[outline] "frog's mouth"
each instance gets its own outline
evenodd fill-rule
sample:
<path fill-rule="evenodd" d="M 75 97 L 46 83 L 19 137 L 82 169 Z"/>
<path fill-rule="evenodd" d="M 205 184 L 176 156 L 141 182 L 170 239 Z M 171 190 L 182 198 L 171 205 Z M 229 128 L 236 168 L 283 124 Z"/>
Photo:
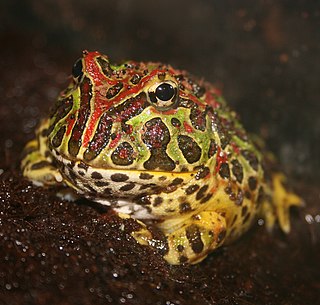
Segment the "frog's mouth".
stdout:
<path fill-rule="evenodd" d="M 53 153 L 66 183 L 78 190 L 81 194 L 87 192 L 87 190 L 105 194 L 109 193 L 110 196 L 125 197 L 131 197 L 132 195 L 151 194 L 164 192 L 169 193 L 187 184 L 193 179 L 198 179 L 199 170 L 187 172 L 161 171 L 155 171 L 131 169 L 105 168 L 101 168 L 90 165 L 79 160 L 77 161 L 71 161 L 59 155 Z"/>

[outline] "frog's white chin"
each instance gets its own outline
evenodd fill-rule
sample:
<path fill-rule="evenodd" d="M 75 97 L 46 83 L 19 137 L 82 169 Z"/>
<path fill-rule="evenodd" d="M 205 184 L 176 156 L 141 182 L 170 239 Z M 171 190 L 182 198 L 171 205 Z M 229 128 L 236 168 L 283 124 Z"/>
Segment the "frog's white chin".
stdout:
<path fill-rule="evenodd" d="M 120 200 L 111 201 L 104 199 L 99 199 L 94 201 L 98 202 L 98 203 L 112 207 L 114 211 L 118 213 L 127 214 L 136 219 L 155 219 L 154 215 L 151 214 L 144 206 L 140 205 L 128 200 L 118 199 Z"/>

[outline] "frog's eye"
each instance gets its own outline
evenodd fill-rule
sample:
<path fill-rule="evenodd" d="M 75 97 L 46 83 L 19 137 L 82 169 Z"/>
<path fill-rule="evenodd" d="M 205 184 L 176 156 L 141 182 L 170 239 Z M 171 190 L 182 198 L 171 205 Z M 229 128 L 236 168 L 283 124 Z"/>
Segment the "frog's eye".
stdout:
<path fill-rule="evenodd" d="M 174 82 L 170 81 L 164 81 L 166 82 L 159 83 L 151 87 L 148 92 L 149 98 L 151 102 L 157 106 L 157 108 L 163 109 L 167 109 L 172 107 L 175 103 L 177 99 L 177 95 L 178 91 L 177 86 Z"/>
<path fill-rule="evenodd" d="M 81 58 L 77 60 L 73 66 L 72 71 L 72 75 L 74 78 L 74 79 L 79 81 L 83 74 L 83 69 L 82 60 Z"/>

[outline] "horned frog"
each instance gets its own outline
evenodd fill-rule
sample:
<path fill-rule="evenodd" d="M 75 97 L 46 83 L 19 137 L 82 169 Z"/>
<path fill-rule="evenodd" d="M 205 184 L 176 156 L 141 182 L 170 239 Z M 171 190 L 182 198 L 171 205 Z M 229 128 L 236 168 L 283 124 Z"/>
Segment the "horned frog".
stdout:
<path fill-rule="evenodd" d="M 258 215 L 264 217 L 268 228 L 272 228 L 277 219 L 284 233 L 290 231 L 289 208 L 293 205 L 300 205 L 301 199 L 284 188 L 285 176 L 277 171 L 268 176 L 264 166 L 264 155 L 243 128 L 235 112 L 230 109 L 217 89 L 210 84 L 196 79 L 186 72 L 161 63 L 128 61 L 119 65 L 111 64 L 108 57 L 97 52 L 84 51 L 82 57 L 73 65 L 71 83 L 59 96 L 50 116 L 42 121 L 36 132 L 36 138 L 26 145 L 22 166 L 23 174 L 36 184 L 46 186 L 65 185 L 76 191 L 79 195 L 110 206 L 123 218 L 134 217 L 141 226 L 141 230 L 131 233 L 140 244 L 153 244 L 152 235 L 145 224 L 145 220 L 151 219 L 164 233 L 168 249 L 164 257 L 169 264 L 194 263 L 200 262 L 212 251 L 223 244 L 230 243 L 247 231 Z"/>

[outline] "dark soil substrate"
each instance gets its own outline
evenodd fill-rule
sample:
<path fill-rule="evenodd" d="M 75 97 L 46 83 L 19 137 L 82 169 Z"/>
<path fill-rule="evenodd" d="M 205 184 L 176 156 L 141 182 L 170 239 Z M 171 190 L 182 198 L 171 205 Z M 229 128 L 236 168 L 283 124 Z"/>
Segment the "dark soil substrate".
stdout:
<path fill-rule="evenodd" d="M 56 24 L 55 13 L 41 1 L 30 1 L 30 6 L 13 1 L 0 9 L 5 25 L 0 34 L 0 91 L 1 95 L 0 110 L 0 304 L 137 304 L 141 305 L 150 304 L 320 304 L 320 226 L 319 145 L 315 141 L 320 127 L 316 124 L 319 94 L 315 89 L 319 81 L 314 62 L 319 53 L 315 43 L 319 33 L 319 15 L 314 8 L 305 7 L 300 3 L 292 6 L 270 1 L 262 1 L 262 8 L 251 7 L 250 1 L 243 1 L 244 8 L 231 1 L 230 8 L 216 3 L 212 19 L 209 6 L 203 10 L 207 12 L 203 20 L 195 17 L 202 26 L 214 20 L 217 27 L 207 42 L 215 46 L 214 37 L 218 42 L 227 41 L 215 54 L 218 58 L 215 73 L 203 73 L 210 79 L 222 79 L 216 84 L 231 90 L 226 95 L 232 100 L 249 128 L 262 131 L 292 177 L 292 187 L 305 199 L 306 207 L 292 212 L 292 232 L 286 236 L 277 228 L 271 233 L 266 232 L 265 227 L 257 225 L 238 241 L 213 253 L 200 264 L 193 266 L 170 266 L 163 260 L 160 252 L 137 244 L 129 234 L 136 224 L 130 220 L 121 220 L 111 211 L 89 201 L 67 202 L 55 197 L 55 189 L 49 190 L 34 186 L 22 177 L 19 168 L 20 153 L 26 141 L 31 138 L 35 127 L 41 116 L 45 114 L 60 90 L 66 86 L 66 79 L 73 61 L 83 46 L 76 30 L 68 37 L 68 9 L 77 15 L 80 6 L 61 5 L 60 9 L 64 12 L 60 27 Z M 106 30 L 109 42 L 99 44 L 90 33 L 96 31 L 94 18 L 85 18 L 90 11 L 83 10 L 81 14 L 86 43 L 108 50 L 119 60 L 122 56 L 155 59 L 150 54 L 182 65 L 198 74 L 205 70 L 209 63 L 198 64 L 192 43 L 185 49 L 182 40 L 174 40 L 167 54 L 158 50 L 165 50 L 166 39 L 159 34 L 166 30 L 171 33 L 169 27 L 157 32 L 156 23 L 152 23 L 155 36 L 141 31 L 134 44 L 121 28 L 110 33 Z M 125 6 L 116 8 L 122 22 L 132 25 L 130 36 L 137 26 L 141 30 L 146 22 L 152 21 L 143 19 L 137 9 L 130 15 Z M 107 3 L 104 12 L 110 17 L 102 22 L 115 24 Z M 292 34 L 300 43 L 305 41 L 305 51 L 295 46 Z M 292 49 L 308 53 L 302 60 Z M 263 37 L 267 37 L 262 48 L 270 51 L 269 56 L 260 49 Z M 233 31 L 219 27 L 226 20 Z M 230 49 L 239 46 L 239 55 L 231 54 Z M 255 64 L 255 69 L 248 73 L 247 63 Z M 125 35 L 121 43 L 116 45 L 119 34 Z M 303 96 L 303 111 L 293 105 L 300 104 Z M 149 42 L 144 54 L 141 44 Z M 187 52 L 178 56 L 175 48 Z M 268 33 L 268 22 L 275 32 Z M 98 7 L 98 1 L 92 1 L 92 7 Z M 282 35 L 273 37 L 278 28 Z M 203 58 L 212 58 L 208 51 Z M 274 110 L 266 111 L 266 104 Z M 174 9 L 165 12 L 176 14 Z M 183 33 L 176 27 L 177 35 Z M 299 75 L 305 82 L 298 82 Z M 156 236 L 162 234 L 153 229 Z M 248 49 L 243 49 L 244 40 Z M 253 36 L 247 36 L 248 30 Z"/>

